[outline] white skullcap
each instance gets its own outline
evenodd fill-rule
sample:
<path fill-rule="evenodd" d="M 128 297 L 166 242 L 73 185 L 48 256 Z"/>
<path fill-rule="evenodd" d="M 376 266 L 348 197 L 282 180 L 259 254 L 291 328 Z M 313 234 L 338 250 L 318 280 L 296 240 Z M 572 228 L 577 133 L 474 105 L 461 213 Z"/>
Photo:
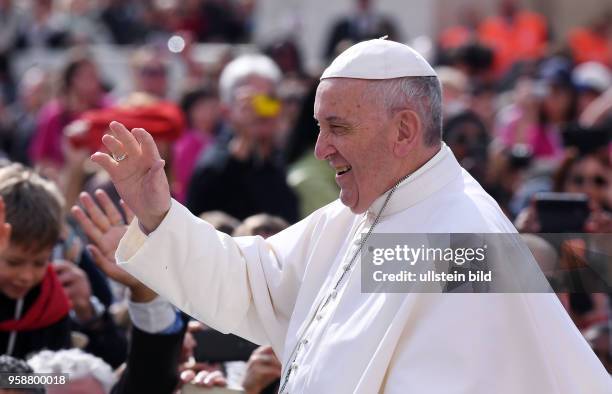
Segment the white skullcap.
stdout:
<path fill-rule="evenodd" d="M 409 46 L 382 38 L 365 41 L 355 44 L 340 54 L 323 73 L 320 79 L 335 78 L 375 79 L 389 79 L 405 77 L 437 76 L 434 70 L 422 56 Z"/>

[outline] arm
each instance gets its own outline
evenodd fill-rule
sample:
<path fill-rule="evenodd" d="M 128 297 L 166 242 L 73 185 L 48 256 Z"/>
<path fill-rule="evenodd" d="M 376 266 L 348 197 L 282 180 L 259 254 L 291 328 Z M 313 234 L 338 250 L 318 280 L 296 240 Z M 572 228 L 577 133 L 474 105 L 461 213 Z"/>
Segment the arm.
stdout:
<path fill-rule="evenodd" d="M 127 130 L 121 123 L 113 122 L 109 125 L 114 135 L 106 134 L 102 141 L 113 155 L 97 152 L 91 158 L 108 172 L 119 194 L 139 219 L 132 221 L 117 250 L 117 260 L 135 281 L 163 296 L 180 308 L 222 332 L 232 332 L 258 343 L 270 342 L 279 354 L 282 350 L 288 322 L 293 310 L 306 260 L 308 227 L 303 222 L 265 241 L 259 237 L 232 238 L 216 231 L 212 226 L 192 215 L 186 208 L 171 200 L 168 181 L 163 170 L 164 163 L 150 134 L 143 129 Z M 103 268 L 107 275 L 111 268 L 122 271 L 112 263 Z"/>
<path fill-rule="evenodd" d="M 130 225 L 117 250 L 117 262 L 127 271 L 156 292 L 187 313 L 210 326 L 224 333 L 232 332 L 256 343 L 271 343 L 278 352 L 282 348 L 284 339 L 299 287 L 300 270 L 295 263 L 283 265 L 283 261 L 303 261 L 305 250 L 302 234 L 308 223 L 303 222 L 266 241 L 259 237 L 249 237 L 233 238 L 217 231 L 209 224 L 190 214 L 188 210 L 173 200 L 170 211 L 159 227 L 147 237 L 141 230 L 137 220 Z"/>

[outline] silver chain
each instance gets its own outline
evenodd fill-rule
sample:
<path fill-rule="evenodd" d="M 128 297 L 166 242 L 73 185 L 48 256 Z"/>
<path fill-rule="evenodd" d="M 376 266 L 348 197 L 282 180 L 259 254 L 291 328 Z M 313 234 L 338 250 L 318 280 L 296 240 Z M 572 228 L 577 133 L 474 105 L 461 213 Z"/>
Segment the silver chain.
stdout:
<path fill-rule="evenodd" d="M 352 256 L 348 264 L 343 268 L 343 272 L 333 288 L 333 292 L 337 292 L 345 277 L 348 275 L 364 245 L 371 235 L 374 229 L 379 222 L 381 216 L 392 196 L 395 192 L 398 186 L 408 178 L 411 175 L 409 174 L 400 179 L 392 188 L 388 193 L 382 206 L 374 220 L 372 225 L 366 234 L 359 243 L 358 247 Z M 294 347 L 290 357 L 283 381 L 278 393 L 281 394 L 287 394 L 284 391 L 288 383 L 289 377 L 294 369 L 293 365 L 297 357 L 297 353 L 303 342 L 303 338 L 306 334 L 313 321 L 322 309 L 328 304 L 332 297 L 330 293 L 325 299 L 320 302 L 314 313 L 311 317 L 305 329 Z"/>

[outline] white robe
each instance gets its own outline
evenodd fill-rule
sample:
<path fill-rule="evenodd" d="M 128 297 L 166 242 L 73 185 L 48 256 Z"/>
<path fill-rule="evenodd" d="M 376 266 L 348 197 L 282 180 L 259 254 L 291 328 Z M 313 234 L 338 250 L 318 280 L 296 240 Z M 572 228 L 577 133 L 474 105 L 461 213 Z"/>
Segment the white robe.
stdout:
<path fill-rule="evenodd" d="M 265 240 L 260 237 L 232 238 L 214 230 L 212 226 L 192 215 L 175 200 L 162 224 L 150 236 L 143 235 L 136 220 L 131 224 L 117 251 L 117 259 L 123 268 L 189 314 L 222 332 L 231 332 L 259 344 L 270 344 L 283 363 L 283 376 L 300 337 L 308 341 L 300 344 L 286 388 L 288 393 L 417 393 L 421 394 L 556 393 L 612 394 L 612 380 L 568 316 L 554 294 L 361 294 L 360 265 L 356 263 L 348 279 L 322 313 L 308 325 L 321 299 L 329 295 L 347 260 L 357 246 L 361 233 L 367 231 L 383 202 L 383 194 L 364 215 L 355 215 L 337 200 L 282 232 Z M 516 232 L 495 202 L 458 163 L 449 148 L 444 145 L 439 153 L 397 188 L 375 229 L 381 233 L 467 233 Z"/>

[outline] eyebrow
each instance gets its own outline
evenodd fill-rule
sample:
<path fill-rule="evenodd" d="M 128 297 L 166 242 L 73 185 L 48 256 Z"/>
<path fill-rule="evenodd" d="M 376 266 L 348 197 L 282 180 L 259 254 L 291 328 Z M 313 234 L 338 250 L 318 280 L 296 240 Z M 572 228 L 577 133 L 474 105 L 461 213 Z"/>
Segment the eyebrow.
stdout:
<path fill-rule="evenodd" d="M 325 121 L 329 123 L 341 123 L 347 125 L 349 125 L 349 122 L 343 118 L 342 118 L 338 116 L 331 115 L 324 118 Z M 320 120 L 315 116 L 313 116 L 316 121 L 318 122 Z"/>

